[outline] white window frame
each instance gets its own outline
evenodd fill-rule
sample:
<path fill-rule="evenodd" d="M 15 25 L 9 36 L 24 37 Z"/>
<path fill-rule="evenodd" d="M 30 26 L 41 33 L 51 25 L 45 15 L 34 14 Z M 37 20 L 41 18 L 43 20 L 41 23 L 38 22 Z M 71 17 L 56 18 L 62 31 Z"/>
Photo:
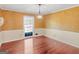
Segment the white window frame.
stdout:
<path fill-rule="evenodd" d="M 32 20 L 33 24 L 33 28 L 32 31 L 34 34 L 34 16 L 24 16 L 23 19 L 23 27 L 25 25 L 24 21 L 26 20 L 27 22 L 26 18 L 31 18 L 29 17 L 33 18 L 33 22 Z M 25 26 L 24 28 L 24 34 L 25 32 Z"/>

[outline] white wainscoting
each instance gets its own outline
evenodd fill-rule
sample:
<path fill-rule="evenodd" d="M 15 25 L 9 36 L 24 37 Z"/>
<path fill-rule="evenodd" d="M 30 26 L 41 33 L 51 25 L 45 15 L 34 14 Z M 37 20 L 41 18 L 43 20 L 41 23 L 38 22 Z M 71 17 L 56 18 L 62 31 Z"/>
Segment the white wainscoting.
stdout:
<path fill-rule="evenodd" d="M 62 42 L 68 44 L 79 48 L 79 33 L 75 32 L 66 31 L 53 29 L 46 29 L 40 28 L 42 29 L 38 28 L 40 29 L 36 29 L 35 33 L 36 31 L 38 34 L 42 34 L 48 37 Z"/>
<path fill-rule="evenodd" d="M 13 41 L 17 40 L 22 39 L 24 38 L 24 34 L 23 30 L 11 30 L 7 31 L 1 31 L 0 34 L 1 32 L 0 36 L 1 36 L 0 40 L 1 38 L 0 43 L 10 42 L 8 41 Z"/>
<path fill-rule="evenodd" d="M 40 35 L 44 35 L 45 33 L 44 29 L 45 30 L 46 29 L 40 28 L 36 28 L 34 31 L 34 36 L 37 32 L 39 36 Z"/>
<path fill-rule="evenodd" d="M 59 30 L 53 29 L 49 29 L 37 28 L 36 30 L 35 28 L 34 34 L 37 33 L 39 34 L 37 35 L 44 35 L 50 38 L 63 42 L 71 45 L 79 48 L 79 33 L 67 31 Z M 0 43 L 9 42 L 9 41 L 13 41 L 25 38 L 24 35 L 24 34 L 23 30 L 10 30 L 8 31 L 4 31 L 0 32 Z"/>
<path fill-rule="evenodd" d="M 2 33 L 1 31 L 0 34 L 0 47 L 2 42 L 3 42 Z"/>

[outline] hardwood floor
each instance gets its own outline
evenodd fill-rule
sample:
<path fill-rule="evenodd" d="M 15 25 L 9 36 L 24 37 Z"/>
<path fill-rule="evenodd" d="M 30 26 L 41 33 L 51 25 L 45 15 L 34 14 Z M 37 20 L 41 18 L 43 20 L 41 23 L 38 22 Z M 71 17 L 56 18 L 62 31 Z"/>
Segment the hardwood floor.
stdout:
<path fill-rule="evenodd" d="M 47 45 L 46 47 L 46 37 L 44 36 L 38 36 L 40 37 L 36 37 L 33 41 L 33 47 L 34 51 L 33 49 L 34 52 L 32 53 L 37 54 L 45 54 L 46 52 L 47 47 L 46 49 Z"/>
<path fill-rule="evenodd" d="M 78 54 L 79 52 L 79 48 L 77 48 L 67 44 L 54 40 L 50 39 L 51 40 L 47 39 L 46 42 L 47 40 L 46 44 L 47 42 L 47 53 L 50 54 Z"/>
<path fill-rule="evenodd" d="M 18 41 L 6 42 L 8 43 L 3 43 L 1 47 L 3 51 L 5 51 L 9 53 L 10 54 L 19 54 L 24 53 L 24 40 L 16 40 Z"/>
<path fill-rule="evenodd" d="M 79 48 L 74 47 L 70 45 L 57 41 L 53 39 L 48 38 L 48 37 L 43 36 L 37 36 L 39 37 L 34 37 L 30 38 L 33 39 L 33 52 L 31 53 L 36 54 L 79 54 Z M 24 40 L 19 40 L 11 42 L 3 43 L 1 47 L 2 50 L 6 51 L 10 54 L 24 54 L 25 52 L 26 51 L 23 51 L 28 49 L 25 49 L 25 45 L 24 41 L 30 40 L 28 39 L 22 39 Z M 27 43 L 26 42 L 26 44 L 27 44 Z"/>

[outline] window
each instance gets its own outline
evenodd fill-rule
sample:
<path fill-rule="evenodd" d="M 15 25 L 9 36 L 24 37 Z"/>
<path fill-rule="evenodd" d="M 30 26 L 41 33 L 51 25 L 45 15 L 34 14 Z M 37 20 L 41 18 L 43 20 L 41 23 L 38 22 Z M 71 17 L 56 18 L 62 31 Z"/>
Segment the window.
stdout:
<path fill-rule="evenodd" d="M 33 33 L 34 27 L 34 17 L 32 16 L 24 16 L 24 30 L 25 34 Z M 29 36 L 28 34 L 27 36 Z"/>

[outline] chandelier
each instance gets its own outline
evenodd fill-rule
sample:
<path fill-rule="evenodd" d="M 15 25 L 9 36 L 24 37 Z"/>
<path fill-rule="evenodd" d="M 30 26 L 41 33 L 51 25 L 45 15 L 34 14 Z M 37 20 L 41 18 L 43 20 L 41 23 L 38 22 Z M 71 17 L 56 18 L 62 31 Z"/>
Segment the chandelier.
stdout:
<path fill-rule="evenodd" d="M 41 14 L 41 4 L 38 4 L 39 9 L 38 12 L 38 17 L 37 15 L 38 19 L 42 19 L 43 18 Z"/>

